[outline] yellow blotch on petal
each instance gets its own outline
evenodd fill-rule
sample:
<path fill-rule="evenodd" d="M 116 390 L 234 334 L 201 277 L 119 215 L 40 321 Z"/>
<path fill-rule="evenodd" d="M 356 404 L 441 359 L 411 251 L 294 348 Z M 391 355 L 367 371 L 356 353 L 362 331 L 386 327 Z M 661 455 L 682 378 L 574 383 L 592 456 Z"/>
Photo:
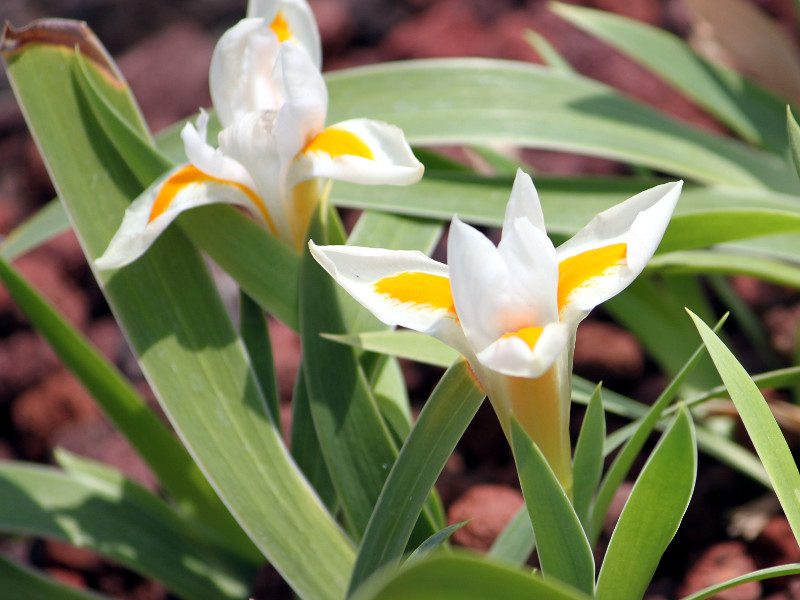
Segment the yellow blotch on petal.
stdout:
<path fill-rule="evenodd" d="M 544 329 L 543 327 L 532 326 L 523 328 L 517 331 L 508 333 L 502 336 L 503 338 L 513 337 L 517 337 L 521 339 L 533 350 Z"/>
<path fill-rule="evenodd" d="M 384 295 L 401 304 L 411 303 L 420 309 L 427 309 L 444 310 L 455 315 L 456 313 L 451 293 L 449 281 L 447 277 L 417 272 L 406 272 L 381 279 L 372 285 L 376 293 Z"/>
<path fill-rule="evenodd" d="M 563 309 L 574 291 L 586 285 L 590 285 L 593 279 L 609 274 L 625 263 L 627 255 L 627 243 L 618 243 L 593 249 L 568 258 L 559 263 L 559 276 L 557 297 L 559 312 Z"/>
<path fill-rule="evenodd" d="M 148 219 L 148 224 L 156 219 L 166 211 L 179 193 L 187 187 L 191 185 L 203 183 L 214 183 L 231 186 L 237 189 L 248 197 L 259 211 L 267 223 L 273 235 L 277 234 L 274 224 L 261 198 L 254 192 L 247 187 L 239 183 L 210 176 L 202 172 L 193 165 L 189 164 L 176 172 L 163 183 L 156 197 Z"/>
<path fill-rule="evenodd" d="M 281 10 L 277 14 L 270 27 L 272 31 L 276 34 L 280 42 L 284 42 L 288 40 L 293 36 L 288 22 L 283 15 Z"/>
<path fill-rule="evenodd" d="M 314 138 L 303 148 L 302 153 L 323 153 L 328 155 L 333 158 L 340 156 L 348 155 L 362 157 L 370 160 L 374 160 L 374 155 L 370 149 L 358 136 L 351 132 L 333 127 L 328 127 L 321 132 Z"/>

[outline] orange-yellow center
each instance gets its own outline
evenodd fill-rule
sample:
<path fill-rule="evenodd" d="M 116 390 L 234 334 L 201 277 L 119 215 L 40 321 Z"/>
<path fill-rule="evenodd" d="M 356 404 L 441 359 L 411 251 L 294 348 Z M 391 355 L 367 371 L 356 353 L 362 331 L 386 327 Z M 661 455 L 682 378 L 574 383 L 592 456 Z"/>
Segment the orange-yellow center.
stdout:
<path fill-rule="evenodd" d="M 378 294 L 383 294 L 400 303 L 411 303 L 420 308 L 442 309 L 456 315 L 448 277 L 416 272 L 406 272 L 380 279 L 372 286 Z"/>
<path fill-rule="evenodd" d="M 627 243 L 617 243 L 593 249 L 565 259 L 559 263 L 559 276 L 557 297 L 559 312 L 563 309 L 573 292 L 583 286 L 590 284 L 592 279 L 602 276 L 624 263 L 627 255 Z"/>
<path fill-rule="evenodd" d="M 371 160 L 374 160 L 374 155 L 368 146 L 359 138 L 351 132 L 333 127 L 328 127 L 321 132 L 306 145 L 301 152 L 306 153 L 313 153 L 317 152 L 324 153 L 332 157 L 336 157 L 346 155 L 357 156 Z"/>
<path fill-rule="evenodd" d="M 258 209 L 266 221 L 272 233 L 276 236 L 276 229 L 266 207 L 260 197 L 247 187 L 239 183 L 210 176 L 202 172 L 193 165 L 189 164 L 176 172 L 163 183 L 156 197 L 148 219 L 148 224 L 163 214 L 181 191 L 189 185 L 207 182 L 232 186 L 246 195 Z"/>
<path fill-rule="evenodd" d="M 533 350 L 544 329 L 543 327 L 530 326 L 532 327 L 526 327 L 514 332 L 507 333 L 502 336 L 504 338 L 513 337 L 517 337 L 521 339 Z"/>
<path fill-rule="evenodd" d="M 277 36 L 280 42 L 284 42 L 292 37 L 292 33 L 288 22 L 283 15 L 281 10 L 277 14 L 270 27 Z"/>

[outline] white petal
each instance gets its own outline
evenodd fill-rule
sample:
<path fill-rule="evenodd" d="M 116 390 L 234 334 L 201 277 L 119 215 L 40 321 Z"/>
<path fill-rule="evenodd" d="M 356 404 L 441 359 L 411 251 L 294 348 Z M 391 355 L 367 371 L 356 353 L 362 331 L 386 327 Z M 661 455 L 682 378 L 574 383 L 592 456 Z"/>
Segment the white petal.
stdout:
<path fill-rule="evenodd" d="M 273 70 L 278 56 L 280 45 L 276 35 L 269 27 L 269 22 L 262 19 L 244 19 L 223 34 L 216 47 L 212 56 L 209 77 L 209 82 L 212 101 L 223 128 L 231 125 L 244 113 L 257 110 L 277 110 L 284 101 L 273 77 Z"/>
<path fill-rule="evenodd" d="M 293 214 L 285 186 L 285 170 L 280 160 L 274 130 L 274 113 L 266 111 L 247 113 L 219 134 L 220 151 L 240 164 L 249 172 L 255 183 L 257 193 L 264 205 L 279 238 L 295 248 L 295 237 L 291 215 Z"/>
<path fill-rule="evenodd" d="M 516 174 L 509 201 L 506 208 L 503 227 L 504 231 L 508 228 L 513 221 L 519 218 L 525 218 L 533 225 L 544 232 L 545 228 L 544 218 L 538 194 L 530 176 L 519 168 Z"/>
<path fill-rule="evenodd" d="M 240 163 L 226 156 L 221 152 L 207 143 L 207 127 L 209 116 L 202 108 L 197 121 L 197 129 L 188 122 L 181 131 L 181 137 L 184 143 L 184 148 L 189 162 L 208 175 L 221 179 L 234 181 L 252 189 L 255 185 L 248 172 Z"/>
<path fill-rule="evenodd" d="M 505 309 L 511 314 L 515 315 L 511 325 L 515 328 L 526 326 L 542 326 L 559 320 L 557 301 L 558 267 L 555 248 L 543 229 L 538 228 L 525 216 L 509 222 L 504 226 L 502 239 L 498 246 L 498 250 L 508 270 L 509 276 L 509 304 Z"/>
<path fill-rule="evenodd" d="M 451 287 L 456 310 L 466 337 L 476 354 L 483 350 L 507 332 L 521 328 L 510 321 L 506 309 L 509 304 L 511 294 L 508 269 L 495 245 L 478 231 L 462 222 L 456 216 L 451 223 L 448 240 L 448 263 L 450 271 Z"/>
<path fill-rule="evenodd" d="M 306 0 L 251 0 L 248 5 L 247 16 L 263 18 L 274 27 L 275 20 L 279 13 L 286 24 L 286 28 L 289 35 L 288 41 L 296 44 L 309 54 L 318 70 L 321 65 L 321 41 L 317 25 L 312 11 Z"/>
<path fill-rule="evenodd" d="M 476 355 L 477 359 L 487 368 L 505 375 L 530 378 L 539 377 L 545 373 L 566 350 L 568 341 L 568 328 L 565 324 L 556 322 L 546 325 L 532 350 L 524 340 L 519 337 L 511 335 L 502 337 Z"/>
<path fill-rule="evenodd" d="M 151 186 L 131 204 L 126 211 L 121 224 L 104 254 L 96 260 L 97 267 L 101 269 L 119 268 L 132 262 L 138 258 L 154 243 L 157 238 L 180 213 L 188 209 L 214 203 L 226 203 L 242 205 L 252 209 L 253 203 L 247 193 L 236 183 L 220 181 L 208 178 L 191 166 L 184 166 L 170 173 Z"/>
<path fill-rule="evenodd" d="M 417 251 L 396 251 L 348 246 L 317 246 L 310 240 L 309 247 L 314 257 L 327 272 L 355 299 L 387 325 L 397 325 L 431 335 L 463 353 L 467 348 L 458 319 L 453 309 L 448 282 L 448 267 Z"/>
<path fill-rule="evenodd" d="M 278 141 L 281 160 L 288 164 L 302 149 L 310 141 L 323 129 L 327 113 L 328 97 L 327 88 L 321 74 L 305 52 L 291 44 L 282 44 L 273 77 L 282 90 L 284 101 L 277 114 L 275 124 L 275 131 Z"/>
<path fill-rule="evenodd" d="M 353 119 L 336 124 L 325 129 L 310 142 L 297 157 L 292 169 L 292 181 L 315 177 L 326 178 L 364 184 L 379 184 L 408 185 L 420 181 L 425 167 L 416 159 L 400 128 L 385 123 L 366 119 Z"/>
<path fill-rule="evenodd" d="M 575 236 L 557 249 L 557 255 L 560 267 L 560 292 L 561 318 L 576 325 L 591 309 L 625 289 L 642 271 L 659 245 L 680 195 L 682 181 L 657 186 L 599 214 Z M 564 274 L 567 270 L 572 272 L 568 285 L 564 285 Z M 615 265 L 620 248 L 623 252 L 623 258 Z M 568 263 L 573 268 L 564 268 Z M 604 264 L 609 268 L 603 269 Z"/>

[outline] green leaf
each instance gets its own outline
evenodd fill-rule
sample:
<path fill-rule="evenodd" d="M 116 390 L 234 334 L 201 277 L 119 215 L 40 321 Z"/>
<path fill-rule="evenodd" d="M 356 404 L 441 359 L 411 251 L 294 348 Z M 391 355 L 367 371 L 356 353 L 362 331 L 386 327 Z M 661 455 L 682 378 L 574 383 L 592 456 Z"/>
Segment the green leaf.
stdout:
<path fill-rule="evenodd" d="M 775 96 L 744 78 L 732 70 L 709 63 L 695 54 L 684 40 L 673 34 L 629 18 L 602 11 L 556 3 L 552 9 L 572 24 L 598 37 L 618 49 L 657 74 L 749 142 L 767 147 L 780 153 L 786 148 L 786 137 L 783 132 L 782 116 L 783 102 Z"/>
<path fill-rule="evenodd" d="M 261 551 L 302 598 L 342 598 L 354 556 L 352 545 L 305 481 L 290 458 L 279 433 L 263 408 L 264 402 L 244 350 L 201 258 L 179 230 L 171 227 L 136 263 L 114 272 L 103 272 L 96 275 L 160 402 L 183 441 L 221 498 Z M 76 63 L 73 43 L 51 42 L 49 21 L 31 33 L 9 32 L 2 45 L 11 81 L 53 178 L 59 197 L 65 202 L 90 262 L 104 251 L 130 201 L 142 191 L 141 184 L 124 163 L 77 88 L 73 76 Z M 124 106 L 134 106 L 126 85 L 107 64 L 98 62 L 103 94 L 129 123 L 136 123 L 137 114 L 128 115 Z M 86 30 L 68 22 L 58 22 L 79 44 L 91 44 L 95 52 L 82 51 L 86 57 L 105 56 L 104 51 Z M 239 533 L 232 524 L 227 534 L 235 539 Z"/>
<path fill-rule="evenodd" d="M 391 436 L 377 408 L 364 372 L 353 349 L 322 338 L 321 332 L 345 332 L 345 322 L 336 284 L 306 249 L 302 262 L 300 281 L 300 331 L 304 354 L 304 373 L 311 402 L 311 413 L 326 463 L 341 502 L 341 507 L 347 523 L 358 540 L 362 536 L 389 471 L 397 455 Z M 318 216 L 311 225 L 311 238 L 319 240 L 327 239 Z"/>
<path fill-rule="evenodd" d="M 429 556 L 446 542 L 454 532 L 466 525 L 468 521 L 456 523 L 446 527 L 438 531 L 432 536 L 413 551 L 406 560 L 405 564 L 416 561 L 420 561 Z"/>
<path fill-rule="evenodd" d="M 6 236 L 0 244 L 0 255 L 5 261 L 10 261 L 56 236 L 70 228 L 69 218 L 61 202 L 57 199 L 51 201 Z"/>
<path fill-rule="evenodd" d="M 42 334 L 68 369 L 80 380 L 117 428 L 127 439 L 153 471 L 166 490 L 179 504 L 184 512 L 212 525 L 224 509 L 203 475 L 188 453 L 167 428 L 150 410 L 139 395 L 117 370 L 102 357 L 79 332 L 71 326 L 7 263 L 0 259 L 0 279 L 33 326 Z M 233 524 L 224 519 L 218 526 Z"/>
<path fill-rule="evenodd" d="M 0 466 L 0 531 L 57 539 L 80 547 L 87 548 L 113 559 L 146 576 L 159 580 L 175 593 L 190 598 L 214 600 L 221 598 L 240 599 L 246 597 L 251 580 L 256 575 L 256 566 L 245 566 L 204 543 L 179 515 L 151 493 L 120 476 L 113 482 L 108 478 L 73 477 L 49 467 L 5 461 Z"/>
<path fill-rule="evenodd" d="M 266 407 L 272 420 L 279 432 L 281 431 L 281 418 L 276 375 L 268 324 L 263 309 L 251 298 L 243 292 L 240 295 L 240 334 L 249 357 L 261 391 L 266 403 Z"/>
<path fill-rule="evenodd" d="M 538 557 L 545 579 L 556 578 L 590 595 L 594 593 L 594 559 L 589 541 L 569 498 L 541 452 L 516 419 L 512 415 L 511 424 L 511 440 L 520 481 L 536 539 Z"/>
<path fill-rule="evenodd" d="M 589 597 L 555 580 L 545 580 L 526 571 L 465 554 L 460 554 L 453 556 L 441 556 L 414 563 L 398 572 L 388 572 L 371 580 L 354 596 L 354 600 L 407 600 L 411 598 L 446 600 L 525 600 L 588 600 Z"/>
<path fill-rule="evenodd" d="M 787 106 L 786 111 L 787 126 L 790 144 L 791 154 L 794 166 L 799 177 L 800 175 L 800 128 L 789 106 Z"/>
<path fill-rule="evenodd" d="M 527 508 L 524 503 L 495 540 L 487 555 L 493 559 L 504 560 L 520 565 L 526 562 L 535 548 L 535 537 Z"/>
<path fill-rule="evenodd" d="M 708 327 L 697 316 L 689 312 L 715 365 L 719 371 L 759 457 L 768 473 L 774 489 L 797 541 L 800 540 L 800 505 L 797 500 L 800 492 L 800 474 L 787 443 L 766 401 L 751 378 L 730 351 Z"/>
<path fill-rule="evenodd" d="M 458 352 L 436 339 L 420 333 L 404 330 L 396 331 L 378 331 L 355 334 L 322 334 L 325 338 L 335 342 L 378 353 L 387 354 L 436 366 L 448 367 L 459 357 Z"/>
<path fill-rule="evenodd" d="M 531 30 L 525 30 L 524 35 L 525 39 L 540 56 L 547 65 L 555 70 L 571 73 L 574 72 L 572 65 L 554 48 L 546 38 L 535 31 Z"/>
<path fill-rule="evenodd" d="M 697 469 L 697 447 L 692 423 L 688 411 L 682 410 L 671 427 L 664 433 L 636 481 L 613 533 L 598 577 L 597 588 L 597 600 L 638 600 L 642 598 L 664 552 L 676 532 L 690 501 L 695 484 Z"/>
<path fill-rule="evenodd" d="M 718 135 L 704 132 L 663 115 L 593 80 L 529 64 L 485 59 L 439 59 L 403 62 L 335 71 L 326 75 L 330 97 L 328 118 L 332 122 L 357 117 L 370 117 L 393 123 L 402 128 L 411 144 L 481 144 L 500 142 L 514 145 L 567 151 L 619 160 L 649 167 L 685 178 L 742 187 L 797 191 L 797 181 L 787 173 L 781 158 Z"/>
<path fill-rule="evenodd" d="M 602 475 L 604 454 L 603 447 L 606 430 L 602 396 L 600 383 L 593 393 L 584 416 L 582 427 L 575 448 L 573 462 L 573 504 L 576 512 L 586 532 L 592 532 L 590 520 L 592 502 Z"/>
<path fill-rule="evenodd" d="M 624 447 L 617 455 L 604 477 L 593 508 L 591 521 L 593 529 L 591 539 L 596 540 L 600 532 L 600 528 L 617 489 L 629 471 L 635 459 L 638 455 L 669 404 L 682 384 L 703 355 L 705 348 L 702 344 L 693 354 L 663 392 L 659 396 L 643 417 L 637 421 L 634 432 Z M 727 317 L 723 317 L 717 324 L 717 328 L 721 327 Z"/>
<path fill-rule="evenodd" d="M 412 529 L 436 480 L 484 398 L 483 392 L 476 384 L 465 361 L 458 361 L 447 371 L 430 396 L 404 444 L 384 486 L 370 519 L 357 557 L 350 584 L 351 593 L 380 567 L 392 564 L 399 560 L 411 535 Z"/>
<path fill-rule="evenodd" d="M 12 561 L 0 555 L 0 578 L 3 582 L 3 589 L 6 596 L 14 600 L 39 600 L 46 598 L 53 600 L 100 600 L 107 599 L 107 597 L 80 590 L 72 586 L 55 581 L 33 570 L 21 567 Z"/>
<path fill-rule="evenodd" d="M 800 564 L 796 563 L 762 569 L 745 574 L 711 586 L 693 594 L 684 597 L 682 600 L 702 600 L 716 596 L 726 590 L 749 582 L 800 574 Z"/>

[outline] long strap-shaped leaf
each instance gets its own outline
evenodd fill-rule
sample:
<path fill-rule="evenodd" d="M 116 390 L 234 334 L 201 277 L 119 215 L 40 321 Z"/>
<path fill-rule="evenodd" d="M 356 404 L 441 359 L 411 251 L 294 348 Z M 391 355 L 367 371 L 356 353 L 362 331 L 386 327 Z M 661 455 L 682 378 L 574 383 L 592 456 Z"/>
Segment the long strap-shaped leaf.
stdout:
<path fill-rule="evenodd" d="M 342 598 L 354 557 L 352 546 L 293 464 L 274 425 L 263 409 L 263 401 L 243 348 L 199 255 L 176 229 L 165 233 L 147 254 L 131 266 L 111 274 L 100 272 L 98 279 L 169 418 L 209 480 L 258 547 L 303 598 Z M 47 35 L 54 28 L 43 25 L 26 34 L 7 32 L 3 48 L 11 79 L 62 200 L 66 203 L 85 251 L 92 259 L 104 251 L 130 200 L 141 192 L 142 186 L 119 158 L 74 87 L 75 45 L 63 43 L 64 36 Z M 94 47 L 92 66 L 107 98 L 129 102 L 129 90 L 109 62 L 95 57 L 105 55 L 97 42 L 85 31 L 59 21 L 58 26 Z"/>
<path fill-rule="evenodd" d="M 604 11 L 581 8 L 558 3 L 553 10 L 571 23 L 609 43 L 653 71 L 719 119 L 738 134 L 752 143 L 763 145 L 777 152 L 785 151 L 786 137 L 782 125 L 784 102 L 733 71 L 708 63 L 693 52 L 689 45 L 676 35 L 640 22 Z"/>
<path fill-rule="evenodd" d="M 591 597 L 555 580 L 543 580 L 539 575 L 532 575 L 528 572 L 466 554 L 459 554 L 454 556 L 441 556 L 413 562 L 398 572 L 388 572 L 369 582 L 354 596 L 354 600 L 398 600 L 421 599 L 452 600 L 587 600 Z"/>
<path fill-rule="evenodd" d="M 415 144 L 503 142 L 516 145 L 572 151 L 630 162 L 694 180 L 754 188 L 768 188 L 786 191 L 797 190 L 798 186 L 780 158 L 729 139 L 694 129 L 626 97 L 606 86 L 590 79 L 519 62 L 478 59 L 440 59 L 416 61 L 350 69 L 328 74 L 326 79 L 330 96 L 329 119 L 334 122 L 348 118 L 368 116 L 396 124 L 402 128 L 410 142 Z"/>
<path fill-rule="evenodd" d="M 697 446 L 692 422 L 687 410 L 682 410 L 656 446 L 636 481 L 613 533 L 598 577 L 597 588 L 597 600 L 637 600 L 642 598 L 667 546 L 674 536 L 688 506 L 695 484 L 697 468 Z"/>
<path fill-rule="evenodd" d="M 20 566 L 14 562 L 0 555 L 0 579 L 3 583 L 3 593 L 14 600 L 39 600 L 46 598 L 53 600 L 111 600 L 106 597 L 80 590 L 73 587 L 56 581 L 32 570 Z"/>
<path fill-rule="evenodd" d="M 536 539 L 537 551 L 543 574 L 546 579 L 555 578 L 576 588 L 589 595 L 594 594 L 594 559 L 589 541 L 583 526 L 568 497 L 544 456 L 516 419 L 511 420 L 511 441 L 523 493 Z"/>
<path fill-rule="evenodd" d="M 800 495 L 800 474 L 790 449 L 765 399 L 743 367 L 712 330 L 695 315 L 690 313 L 707 349 L 727 388 L 758 455 L 764 466 L 796 539 L 800 542 L 800 504 L 797 499 Z"/>
<path fill-rule="evenodd" d="M 400 559 L 411 534 L 412 529 L 437 478 L 480 405 L 484 397 L 483 391 L 477 386 L 464 361 L 458 361 L 445 374 L 426 403 L 403 446 L 387 480 L 372 514 L 361 545 L 350 583 L 351 591 L 356 590 L 363 581 L 379 568 Z"/>
<path fill-rule="evenodd" d="M 238 599 L 246 597 L 252 573 L 231 571 L 220 554 L 204 546 L 176 513 L 148 491 L 119 476 L 115 482 L 106 481 L 101 484 L 69 475 L 49 467 L 5 461 L 0 466 L 0 531 L 56 539 L 98 552 L 123 564 L 144 575 L 159 580 L 175 593 L 187 598 L 213 600 L 221 598 Z"/>

